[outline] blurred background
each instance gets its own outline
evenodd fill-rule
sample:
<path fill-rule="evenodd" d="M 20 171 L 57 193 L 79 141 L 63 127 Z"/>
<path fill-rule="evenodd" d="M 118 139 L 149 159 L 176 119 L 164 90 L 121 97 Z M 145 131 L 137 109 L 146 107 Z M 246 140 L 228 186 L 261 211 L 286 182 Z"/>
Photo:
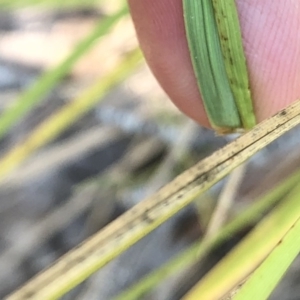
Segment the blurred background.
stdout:
<path fill-rule="evenodd" d="M 0 295 L 1 299 L 88 237 L 198 161 L 230 142 L 234 137 L 217 137 L 213 132 L 195 124 L 177 110 L 158 85 L 136 49 L 137 42 L 130 17 L 124 8 L 125 2 L 120 0 L 68 1 L 43 0 L 0 1 L 0 154 Z M 104 300 L 112 299 L 143 277 L 164 264 L 207 234 L 208 229 L 217 230 L 210 221 L 217 202 L 229 181 L 225 179 L 196 201 L 64 297 L 68 299 Z M 296 128 L 253 157 L 232 179 L 237 184 L 231 188 L 232 201 L 225 213 L 225 219 L 232 219 L 260 196 L 300 167 L 300 128 Z M 121 299 L 178 299 L 245 235 L 250 228 L 244 229 L 208 254 L 200 261 L 189 264 L 168 276 L 161 276 L 155 286 L 135 297 L 126 296 Z M 300 259 L 297 260 L 271 298 L 275 300 L 300 300 Z M 81 99 L 88 104 L 76 110 L 70 105 Z M 58 120 L 52 117 L 64 110 L 66 114 Z"/>

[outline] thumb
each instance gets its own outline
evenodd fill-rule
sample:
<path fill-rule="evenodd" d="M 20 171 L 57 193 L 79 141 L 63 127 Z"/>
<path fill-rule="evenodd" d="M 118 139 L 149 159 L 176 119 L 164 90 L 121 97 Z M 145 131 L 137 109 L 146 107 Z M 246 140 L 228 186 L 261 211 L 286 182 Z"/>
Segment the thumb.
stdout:
<path fill-rule="evenodd" d="M 260 121 L 272 115 L 300 97 L 300 2 L 293 0 L 280 1 L 266 0 L 236 0 L 240 20 L 245 52 L 247 60 L 251 88 L 257 120 Z M 177 106 L 186 114 L 201 124 L 207 126 L 209 125 L 203 106 L 190 60 L 184 27 L 182 0 L 129 0 L 132 15 L 141 47 L 151 69 L 163 88 Z"/>

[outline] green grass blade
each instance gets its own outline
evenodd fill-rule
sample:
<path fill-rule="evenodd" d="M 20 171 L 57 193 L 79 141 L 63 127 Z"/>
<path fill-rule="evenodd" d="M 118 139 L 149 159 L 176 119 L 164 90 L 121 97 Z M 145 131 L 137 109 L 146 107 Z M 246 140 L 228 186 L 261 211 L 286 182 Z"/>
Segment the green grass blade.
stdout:
<path fill-rule="evenodd" d="M 263 219 L 249 235 L 235 248 L 210 272 L 187 295 L 183 300 L 193 300 L 204 299 L 217 300 L 226 294 L 244 279 L 259 266 L 264 259 L 268 256 L 299 219 L 300 215 L 299 186 L 288 195 L 284 201 Z"/>
<path fill-rule="evenodd" d="M 255 222 L 259 220 L 268 209 L 274 205 L 293 187 L 300 181 L 300 170 L 294 174 L 290 176 L 281 183 L 252 204 L 247 210 L 243 212 L 228 224 L 214 236 L 207 240 L 201 241 L 196 243 L 186 250 L 183 253 L 172 259 L 157 270 L 144 277 L 141 281 L 126 290 L 116 297 L 114 300 L 136 300 L 141 299 L 144 294 L 152 290 L 168 277 L 194 263 L 204 257 L 204 255 L 236 234 L 240 230 L 254 224 Z"/>
<path fill-rule="evenodd" d="M 251 96 L 246 60 L 243 47 L 242 38 L 238 15 L 235 0 L 212 0 L 214 8 L 215 14 L 225 65 L 230 84 L 243 126 L 246 129 L 251 129 L 256 123 Z"/>
<path fill-rule="evenodd" d="M 224 60 L 221 48 L 217 26 L 214 15 L 213 6 L 211 0 L 183 0 L 186 32 L 193 65 L 199 88 L 201 92 L 205 108 L 212 127 L 221 132 L 231 131 L 242 126 L 238 111 L 236 105 L 234 97 L 231 90 L 224 63 Z"/>
<path fill-rule="evenodd" d="M 16 122 L 42 100 L 44 96 L 48 94 L 54 86 L 58 83 L 61 78 L 67 74 L 78 59 L 82 57 L 95 43 L 101 37 L 108 33 L 115 23 L 128 13 L 128 9 L 126 5 L 115 14 L 114 14 L 105 18 L 99 22 L 93 32 L 81 42 L 77 46 L 71 54 L 59 65 L 52 70 L 47 71 L 44 75 L 42 75 L 36 83 L 21 95 L 19 99 L 17 99 L 16 103 L 7 109 L 0 117 L 0 138 L 2 138 Z"/>
<path fill-rule="evenodd" d="M 251 300 L 255 299 L 260 300 L 267 300 L 289 267 L 300 252 L 300 214 L 299 218 L 286 235 L 262 264 L 251 276 L 241 288 L 233 299 L 236 300 Z M 300 190 L 298 187 L 297 193 L 293 195 L 299 201 Z"/>

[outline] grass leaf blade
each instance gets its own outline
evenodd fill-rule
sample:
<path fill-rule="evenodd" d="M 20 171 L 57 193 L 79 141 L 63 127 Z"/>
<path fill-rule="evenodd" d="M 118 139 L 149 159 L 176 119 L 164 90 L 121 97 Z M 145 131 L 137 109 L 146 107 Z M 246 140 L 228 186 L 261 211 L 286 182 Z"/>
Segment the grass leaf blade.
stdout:
<path fill-rule="evenodd" d="M 211 0 L 183 0 L 185 20 L 185 24 L 190 52 L 195 74 L 197 78 L 198 85 L 201 92 L 205 108 L 212 127 L 221 132 L 231 131 L 236 128 L 240 128 L 242 126 L 238 112 L 228 79 L 226 71 L 218 33 L 217 25 L 215 20 L 213 6 Z"/>
<path fill-rule="evenodd" d="M 215 18 L 217 23 L 224 61 L 232 92 L 233 92 L 236 103 L 242 123 L 244 129 L 251 129 L 256 123 L 251 96 L 246 60 L 244 52 L 238 14 L 235 2 L 235 0 L 212 0 L 215 13 Z"/>
<path fill-rule="evenodd" d="M 189 292 L 183 300 L 189 300 L 204 299 L 217 300 L 224 296 L 256 269 L 276 247 L 293 226 L 299 220 L 300 214 L 299 188 L 297 185 L 281 204 L 265 217 L 253 231 L 239 244 Z M 265 299 L 263 298 L 250 298 L 253 299 Z M 216 281 L 219 284 L 216 286 Z"/>
<path fill-rule="evenodd" d="M 267 299 L 271 294 L 279 282 L 300 251 L 300 215 L 299 218 L 290 230 L 273 251 L 256 271 L 251 276 L 237 293 L 233 300 Z M 299 198 L 299 187 L 298 189 L 298 193 L 293 196 Z"/>

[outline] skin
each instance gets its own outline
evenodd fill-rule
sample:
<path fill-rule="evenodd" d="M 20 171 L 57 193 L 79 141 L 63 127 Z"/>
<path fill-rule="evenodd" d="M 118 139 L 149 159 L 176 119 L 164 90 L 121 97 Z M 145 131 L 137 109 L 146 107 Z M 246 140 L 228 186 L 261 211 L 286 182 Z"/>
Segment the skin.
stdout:
<path fill-rule="evenodd" d="M 236 0 L 239 13 L 245 51 L 247 59 L 250 81 L 256 115 L 259 122 L 271 116 L 291 103 L 300 98 L 300 4 L 299 0 L 276 1 L 272 0 Z M 163 88 L 177 107 L 184 113 L 201 124 L 209 127 L 209 123 L 205 113 L 192 68 L 185 34 L 182 7 L 182 0 L 129 0 L 131 12 L 140 44 L 150 68 Z"/>

